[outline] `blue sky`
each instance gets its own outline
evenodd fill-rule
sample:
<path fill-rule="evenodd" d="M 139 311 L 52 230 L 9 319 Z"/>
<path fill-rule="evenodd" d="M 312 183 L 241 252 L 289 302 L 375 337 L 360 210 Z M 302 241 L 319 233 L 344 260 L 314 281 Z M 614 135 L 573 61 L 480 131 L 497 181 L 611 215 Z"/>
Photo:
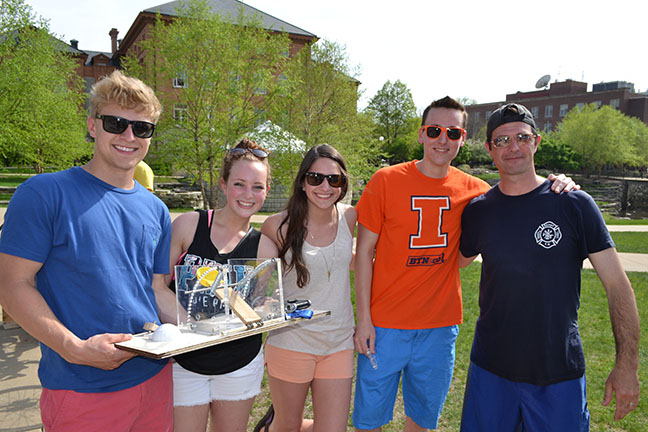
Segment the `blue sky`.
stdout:
<path fill-rule="evenodd" d="M 411 90 L 417 107 L 421 110 L 431 101 L 447 95 L 472 98 L 481 103 L 504 100 L 506 94 L 534 90 L 536 81 L 545 74 L 551 74 L 551 81 L 571 79 L 593 83 L 616 80 L 634 82 L 636 91 L 648 90 L 648 59 L 642 49 L 646 39 L 641 21 L 648 18 L 648 2 L 632 0 L 606 2 L 546 0 L 542 2 L 466 0 L 462 1 L 402 0 L 398 1 L 338 0 L 317 1 L 299 0 L 247 0 L 247 4 L 326 39 L 345 45 L 350 64 L 360 67 L 359 79 L 364 93 L 359 106 L 364 106 L 387 80 L 404 82 Z M 26 0 L 38 15 L 50 20 L 50 29 L 64 40 L 77 39 L 82 50 L 110 51 L 109 30 L 115 26 L 123 37 L 140 11 L 167 2 L 151 0 Z"/>

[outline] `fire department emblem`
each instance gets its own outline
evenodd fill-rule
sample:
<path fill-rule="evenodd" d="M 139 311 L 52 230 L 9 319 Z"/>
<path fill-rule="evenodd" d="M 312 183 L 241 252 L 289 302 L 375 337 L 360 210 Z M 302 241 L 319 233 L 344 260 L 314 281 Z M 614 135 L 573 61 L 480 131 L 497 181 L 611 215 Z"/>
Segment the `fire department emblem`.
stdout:
<path fill-rule="evenodd" d="M 562 236 L 560 229 L 556 224 L 550 221 L 547 221 L 539 226 L 536 230 L 534 236 L 537 243 L 539 245 L 546 249 L 549 249 L 557 245 L 560 240 L 561 240 Z"/>

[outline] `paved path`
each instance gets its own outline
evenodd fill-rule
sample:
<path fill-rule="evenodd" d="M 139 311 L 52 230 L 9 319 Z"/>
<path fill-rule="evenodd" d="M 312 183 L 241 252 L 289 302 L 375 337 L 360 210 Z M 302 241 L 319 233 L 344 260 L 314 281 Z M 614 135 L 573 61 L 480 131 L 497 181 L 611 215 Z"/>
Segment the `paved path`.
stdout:
<path fill-rule="evenodd" d="M 40 394 L 40 385 L 37 375 L 37 368 L 40 357 L 40 350 L 36 341 L 20 328 L 11 323 L 0 326 L 0 414 L 0 432 L 16 430 L 24 431 L 33 430 L 40 430 L 39 400 Z M 625 271 L 633 271 L 648 272 L 648 254 L 619 253 Z M 648 225 L 612 225 L 607 228 L 614 231 L 648 232 Z M 255 215 L 251 221 L 261 224 L 267 216 Z M 5 208 L 0 208 L 0 224 L 4 219 Z M 584 268 L 592 268 L 587 259 L 584 264 Z M 173 219 L 181 213 L 171 213 Z"/>

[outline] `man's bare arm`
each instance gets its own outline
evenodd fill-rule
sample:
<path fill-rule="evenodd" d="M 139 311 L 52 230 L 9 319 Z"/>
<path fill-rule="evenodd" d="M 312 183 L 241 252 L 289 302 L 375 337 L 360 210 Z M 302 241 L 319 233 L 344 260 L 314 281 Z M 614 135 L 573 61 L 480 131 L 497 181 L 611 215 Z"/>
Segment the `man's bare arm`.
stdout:
<path fill-rule="evenodd" d="M 610 248 L 590 255 L 589 258 L 605 288 L 609 305 L 610 317 L 616 345 L 616 360 L 615 365 L 606 382 L 603 405 L 608 405 L 616 393 L 616 403 L 615 420 L 620 420 L 637 407 L 639 396 L 638 368 L 639 364 L 638 348 L 640 327 L 637 307 L 634 292 L 621 264 L 615 248 Z"/>
<path fill-rule="evenodd" d="M 75 335 L 58 320 L 36 287 L 35 276 L 43 264 L 37 262 L 6 254 L 0 253 L 0 302 L 7 311 L 23 329 L 53 350 L 70 363 L 86 365 L 108 370 L 116 368 L 135 355 L 114 347 L 114 343 L 129 340 L 132 336 L 128 334 L 99 334 L 85 340 L 80 339 Z"/>
<path fill-rule="evenodd" d="M 379 236 L 366 228 L 361 224 L 358 224 L 358 233 L 356 251 L 354 276 L 356 300 L 356 311 L 357 323 L 354 336 L 355 349 L 360 353 L 366 354 L 368 349 L 372 352 L 375 352 L 375 330 L 372 322 L 370 308 L 372 277 L 373 279 L 373 263 L 375 248 Z"/>

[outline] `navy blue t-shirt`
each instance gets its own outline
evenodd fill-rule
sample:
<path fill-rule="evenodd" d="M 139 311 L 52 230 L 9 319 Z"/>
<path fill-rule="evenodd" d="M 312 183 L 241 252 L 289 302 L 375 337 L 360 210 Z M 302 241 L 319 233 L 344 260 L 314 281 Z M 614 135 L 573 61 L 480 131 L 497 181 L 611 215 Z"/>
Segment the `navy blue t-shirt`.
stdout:
<path fill-rule="evenodd" d="M 585 361 L 577 322 L 580 303 L 580 277 L 583 261 L 588 255 L 614 246 L 599 210 L 588 193 L 579 191 L 557 194 L 550 190 L 550 181 L 545 181 L 541 186 L 526 194 L 518 196 L 505 196 L 497 186 L 471 202 L 463 212 L 460 252 L 467 257 L 481 254 L 483 258 L 479 300 L 480 314 L 476 326 L 471 356 L 471 360 L 480 367 L 509 380 L 540 385 L 547 385 L 581 377 L 585 370 Z"/>

